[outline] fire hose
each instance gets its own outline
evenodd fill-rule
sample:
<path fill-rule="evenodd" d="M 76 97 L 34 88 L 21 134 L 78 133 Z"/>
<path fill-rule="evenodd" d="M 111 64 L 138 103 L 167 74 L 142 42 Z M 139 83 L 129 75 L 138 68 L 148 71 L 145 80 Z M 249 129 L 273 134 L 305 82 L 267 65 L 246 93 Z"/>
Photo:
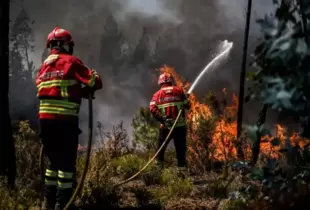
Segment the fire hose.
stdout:
<path fill-rule="evenodd" d="M 183 107 L 179 112 L 171 128 L 170 129 L 168 134 L 166 138 L 160 147 L 151 159 L 146 163 L 144 167 L 140 169 L 137 173 L 125 180 L 115 185 L 114 187 L 117 187 L 129 182 L 136 178 L 139 175 L 153 162 L 158 155 L 159 153 L 164 147 L 168 142 L 171 135 L 180 117 L 183 110 Z"/>
<path fill-rule="evenodd" d="M 93 93 L 89 94 L 88 102 L 89 114 L 88 134 L 88 144 L 87 148 L 86 157 L 84 164 L 84 168 L 79 182 L 72 196 L 69 201 L 64 208 L 64 210 L 67 210 L 69 206 L 73 203 L 76 197 L 82 188 L 86 175 L 88 168 L 89 161 L 90 157 L 92 141 L 93 133 L 93 94 L 91 94 Z M 43 182 L 44 178 L 44 158 L 43 160 L 44 152 L 44 146 L 42 145 L 41 147 L 39 161 L 40 168 L 41 174 L 41 178 Z"/>
<path fill-rule="evenodd" d="M 89 123 L 88 130 L 89 128 L 88 144 L 85 162 L 84 167 L 81 178 L 70 200 L 67 204 L 64 209 L 65 210 L 73 203 L 77 195 L 80 191 L 84 183 L 85 177 L 87 172 L 88 166 L 91 150 L 92 141 L 93 119 L 93 113 L 92 104 L 93 96 L 94 95 L 90 94 L 89 99 Z M 115 185 L 114 186 L 114 187 L 118 187 L 133 180 L 134 179 L 144 171 L 155 159 L 158 155 L 161 150 L 162 150 L 169 140 L 172 133 L 180 117 L 183 110 L 183 107 L 179 112 L 166 138 L 161 146 L 154 155 L 146 164 L 145 166 L 141 168 L 138 172 L 129 178 Z M 233 46 L 233 43 L 229 43 L 226 39 L 223 46 L 224 46 L 223 51 L 218 54 L 202 71 L 195 80 L 193 84 L 188 91 L 187 94 L 190 94 L 193 90 L 202 76 L 210 69 L 210 67 L 221 59 L 221 57 L 228 53 Z M 42 180 L 44 175 L 43 172 L 43 156 L 44 148 L 42 145 L 40 153 L 40 165 Z"/>
<path fill-rule="evenodd" d="M 93 97 L 91 94 L 88 100 L 90 102 L 88 103 L 89 107 L 89 116 L 88 137 L 88 143 L 86 157 L 83 170 L 82 175 L 74 192 L 72 196 L 69 201 L 64 208 L 64 210 L 67 210 L 69 206 L 73 203 L 83 186 L 86 175 L 88 168 L 91 150 L 92 141 L 93 119 L 93 108 L 92 103 Z M 166 138 L 161 146 L 150 160 L 146 163 L 144 167 L 140 169 L 137 173 L 125 180 L 115 185 L 114 187 L 118 187 L 133 180 L 134 179 L 138 176 L 153 162 L 160 152 L 168 142 L 169 139 L 180 117 L 183 110 L 184 109 L 181 109 L 178 114 Z M 43 180 L 44 174 L 44 162 L 43 158 L 44 150 L 43 144 L 41 147 L 40 154 L 39 162 L 42 180 Z"/>

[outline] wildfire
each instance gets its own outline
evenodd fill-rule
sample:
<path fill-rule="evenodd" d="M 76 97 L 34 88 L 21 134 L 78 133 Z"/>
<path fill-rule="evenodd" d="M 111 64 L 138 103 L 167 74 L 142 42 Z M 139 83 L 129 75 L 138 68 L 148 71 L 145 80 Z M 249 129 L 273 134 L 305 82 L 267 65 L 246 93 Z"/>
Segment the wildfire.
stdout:
<path fill-rule="evenodd" d="M 238 100 L 237 96 L 233 94 L 232 99 L 232 105 L 224 107 L 224 109 L 220 116 L 216 121 L 216 126 L 211 136 L 208 136 L 211 141 L 205 144 L 199 141 L 196 132 L 199 127 L 200 120 L 209 120 L 214 114 L 208 105 L 199 102 L 194 94 L 190 94 L 191 108 L 188 113 L 188 124 L 191 124 L 189 131 L 189 140 L 190 142 L 189 151 L 192 155 L 192 158 L 198 157 L 201 152 L 207 147 L 212 149 L 212 154 L 209 155 L 214 159 L 219 160 L 226 160 L 237 157 L 236 141 L 237 131 L 237 124 L 236 120 L 237 118 Z M 280 144 L 275 146 L 271 144 L 273 138 L 266 136 L 262 138 L 261 149 L 260 153 L 272 158 L 278 158 L 279 156 L 278 149 L 284 144 L 287 137 L 285 127 L 280 125 L 276 125 L 276 138 L 279 140 Z M 190 88 L 190 83 L 185 81 L 181 76 L 177 74 L 174 68 L 164 65 L 159 69 L 161 73 L 165 72 L 170 73 L 173 77 L 177 86 L 182 87 L 185 92 Z M 299 145 L 303 146 L 305 141 L 300 141 L 300 137 L 296 134 L 289 138 L 294 145 L 299 140 Z M 249 157 L 250 151 L 250 146 L 246 147 L 246 156 Z M 223 93 L 226 98 L 227 95 L 227 91 L 223 88 Z"/>

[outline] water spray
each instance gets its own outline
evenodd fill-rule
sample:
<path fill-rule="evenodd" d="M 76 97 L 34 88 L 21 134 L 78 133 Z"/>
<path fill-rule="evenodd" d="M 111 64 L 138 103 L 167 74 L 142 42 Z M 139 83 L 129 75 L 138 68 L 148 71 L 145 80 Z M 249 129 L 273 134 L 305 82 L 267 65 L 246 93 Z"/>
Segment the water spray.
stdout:
<path fill-rule="evenodd" d="M 74 201 L 77 195 L 80 191 L 83 185 L 85 178 L 86 173 L 88 166 L 89 158 L 91 149 L 92 137 L 92 131 L 93 123 L 92 125 L 93 117 L 92 119 L 93 114 L 92 109 L 92 97 L 90 97 L 89 100 L 89 136 L 88 149 L 84 168 L 82 176 L 80 181 L 70 200 L 65 207 L 64 210 L 67 210 L 69 207 Z M 220 60 L 226 56 L 224 55 L 228 55 L 233 46 L 233 42 L 228 42 L 226 39 L 222 44 L 222 46 L 219 54 L 209 63 L 207 65 L 201 72 L 195 80 L 188 92 L 188 94 L 190 94 L 198 83 L 204 74 L 210 70 L 210 68 L 219 62 L 223 60 Z M 118 187 L 122 185 L 131 181 L 141 174 L 155 159 L 159 153 L 164 147 L 167 143 L 180 117 L 183 110 L 182 108 L 178 113 L 177 117 L 168 134 L 165 140 L 161 146 L 157 151 L 153 157 L 149 160 L 143 168 L 142 168 L 135 174 L 129 178 L 115 185 L 114 186 L 114 187 Z M 41 172 L 43 175 L 43 147 L 41 148 L 40 157 L 40 164 L 42 172 Z"/>
<path fill-rule="evenodd" d="M 193 84 L 187 93 L 189 93 L 190 94 L 198 83 L 201 78 L 205 73 L 209 71 L 212 66 L 218 62 L 221 61 L 221 58 L 224 58 L 232 48 L 233 46 L 233 42 L 228 42 L 226 39 L 222 44 L 222 46 L 219 54 L 209 63 L 207 65 L 201 72 L 196 79 L 195 79 Z M 170 137 L 180 117 L 183 110 L 182 108 L 178 113 L 178 114 L 165 140 L 155 154 L 146 164 L 146 165 L 135 174 L 129 178 L 115 185 L 114 187 L 118 187 L 133 180 L 134 179 L 142 173 L 155 159 L 159 153 L 164 147 L 167 144 Z"/>
<path fill-rule="evenodd" d="M 218 62 L 222 61 L 222 57 L 223 58 L 229 53 L 233 46 L 233 42 L 229 42 L 226 40 L 224 41 L 223 41 L 221 49 L 219 54 L 209 63 L 206 66 L 201 72 L 198 76 L 194 81 L 192 85 L 188 91 L 188 94 L 192 93 L 193 89 L 195 88 L 199 81 L 205 73 L 206 73 L 210 70 L 213 65 L 218 63 Z"/>

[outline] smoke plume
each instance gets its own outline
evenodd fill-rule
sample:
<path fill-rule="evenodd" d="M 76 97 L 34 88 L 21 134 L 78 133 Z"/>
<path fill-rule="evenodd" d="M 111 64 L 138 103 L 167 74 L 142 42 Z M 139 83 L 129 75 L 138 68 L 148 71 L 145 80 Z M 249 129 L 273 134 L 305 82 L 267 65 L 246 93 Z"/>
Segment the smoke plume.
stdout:
<path fill-rule="evenodd" d="M 167 1 L 161 0 L 58 0 L 51 1 L 42 0 L 23 0 L 23 4 L 16 2 L 12 3 L 12 22 L 23 6 L 31 19 L 35 21 L 33 28 L 35 35 L 36 46 L 35 51 L 30 54 L 37 68 L 41 62 L 47 34 L 56 26 L 63 27 L 71 32 L 75 41 L 75 55 L 81 58 L 86 65 L 97 70 L 102 76 L 104 84 L 104 89 L 96 93 L 95 108 L 95 120 L 100 121 L 108 128 L 122 119 L 129 130 L 133 113 L 143 106 L 148 106 L 153 93 L 157 90 L 156 80 L 157 73 L 154 69 L 164 64 L 172 65 L 187 81 L 193 81 L 200 71 L 213 57 L 218 43 L 226 39 L 234 42 L 234 48 L 227 63 L 204 78 L 194 91 L 200 97 L 211 90 L 218 92 L 224 87 L 233 92 L 238 92 L 239 77 L 245 20 L 246 0 L 171 0 Z M 271 0 L 254 1 L 252 20 L 249 53 L 254 49 L 259 32 L 254 20 L 273 10 Z M 252 123 L 256 118 L 259 107 L 246 107 L 245 120 Z M 87 123 L 87 103 L 83 103 L 81 114 L 81 121 L 82 129 Z"/>

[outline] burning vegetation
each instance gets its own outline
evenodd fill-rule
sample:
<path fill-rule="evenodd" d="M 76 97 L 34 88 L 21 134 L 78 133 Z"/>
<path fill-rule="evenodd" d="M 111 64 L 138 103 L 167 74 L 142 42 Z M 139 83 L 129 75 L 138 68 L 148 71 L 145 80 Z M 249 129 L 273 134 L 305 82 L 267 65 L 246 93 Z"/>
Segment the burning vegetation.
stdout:
<path fill-rule="evenodd" d="M 154 162 L 135 180 L 116 189 L 112 186 L 137 173 L 155 153 L 157 138 L 158 124 L 151 115 L 148 107 L 142 107 L 133 118 L 134 140 L 130 145 L 127 133 L 121 123 L 117 125 L 109 132 L 104 130 L 100 123 L 96 124 L 100 147 L 93 150 L 84 188 L 76 203 L 85 209 L 117 209 L 125 207 L 135 207 L 139 209 L 162 209 L 162 205 L 166 209 L 233 209 L 237 210 L 268 209 L 279 209 L 294 204 L 295 209 L 307 205 L 309 194 L 304 171 L 308 168 L 307 161 L 307 153 L 298 156 L 294 153 L 283 151 L 289 140 L 292 148 L 298 144 L 301 148 L 308 142 L 296 134 L 288 135 L 285 127 L 280 124 L 276 125 L 276 136 L 266 135 L 261 137 L 260 150 L 260 157 L 257 166 L 250 167 L 242 163 L 238 163 L 237 156 L 236 122 L 238 103 L 237 97 L 233 94 L 231 99 L 227 90 L 223 88 L 221 100 L 213 93 L 208 94 L 204 100 L 199 101 L 195 95 L 191 93 L 190 100 L 192 105 L 187 115 L 188 131 L 188 164 L 191 175 L 181 178 L 176 169 L 174 150 L 166 150 L 165 169 L 161 171 Z M 20 122 L 15 132 L 18 175 L 18 187 L 20 191 L 12 195 L 4 185 L 5 181 L 0 182 L 0 209 L 11 207 L 26 206 L 25 210 L 40 205 L 40 177 L 38 165 L 38 154 L 34 151 L 39 151 L 40 141 L 27 122 Z M 182 79 L 172 67 L 164 65 L 160 70 L 172 74 L 175 79 L 176 85 L 183 87 L 186 92 L 189 88 L 190 84 Z M 243 150 L 247 159 L 251 158 L 252 134 L 244 131 L 244 140 Z M 77 161 L 78 179 L 84 166 L 85 156 L 85 147 L 79 146 L 80 154 Z M 274 202 L 278 198 L 283 200 Z M 298 198 L 294 197 L 297 192 Z"/>
<path fill-rule="evenodd" d="M 230 106 L 227 102 L 228 93 L 225 87 L 222 92 L 224 100 L 220 102 L 218 100 L 214 93 L 210 93 L 207 97 L 206 103 L 202 103 L 198 101 L 197 97 L 193 94 L 190 95 L 191 109 L 189 110 L 187 119 L 189 127 L 189 139 L 191 142 L 189 149 L 192 154 L 197 158 L 198 155 L 196 150 L 200 151 L 205 148 L 212 149 L 213 152 L 209 154 L 209 158 L 219 161 L 237 160 L 237 121 L 238 99 L 236 95 L 232 93 L 232 101 Z M 280 124 L 275 124 L 276 136 L 266 135 L 261 137 L 260 154 L 271 158 L 279 158 L 280 154 L 279 150 L 286 144 L 287 137 L 289 138 L 292 145 L 298 145 L 302 147 L 307 143 L 307 139 L 300 138 L 296 132 L 288 136 L 286 128 Z M 174 77 L 176 85 L 182 87 L 185 93 L 189 89 L 190 83 L 186 81 L 178 74 L 174 68 L 165 65 L 160 68 L 160 73 L 165 72 L 170 73 Z M 201 145 L 201 134 L 197 134 L 206 121 L 214 121 L 215 125 L 213 130 L 203 130 L 211 133 L 202 135 L 209 138 L 208 144 Z M 250 141 L 245 141 L 243 147 L 247 159 L 251 157 Z"/>

